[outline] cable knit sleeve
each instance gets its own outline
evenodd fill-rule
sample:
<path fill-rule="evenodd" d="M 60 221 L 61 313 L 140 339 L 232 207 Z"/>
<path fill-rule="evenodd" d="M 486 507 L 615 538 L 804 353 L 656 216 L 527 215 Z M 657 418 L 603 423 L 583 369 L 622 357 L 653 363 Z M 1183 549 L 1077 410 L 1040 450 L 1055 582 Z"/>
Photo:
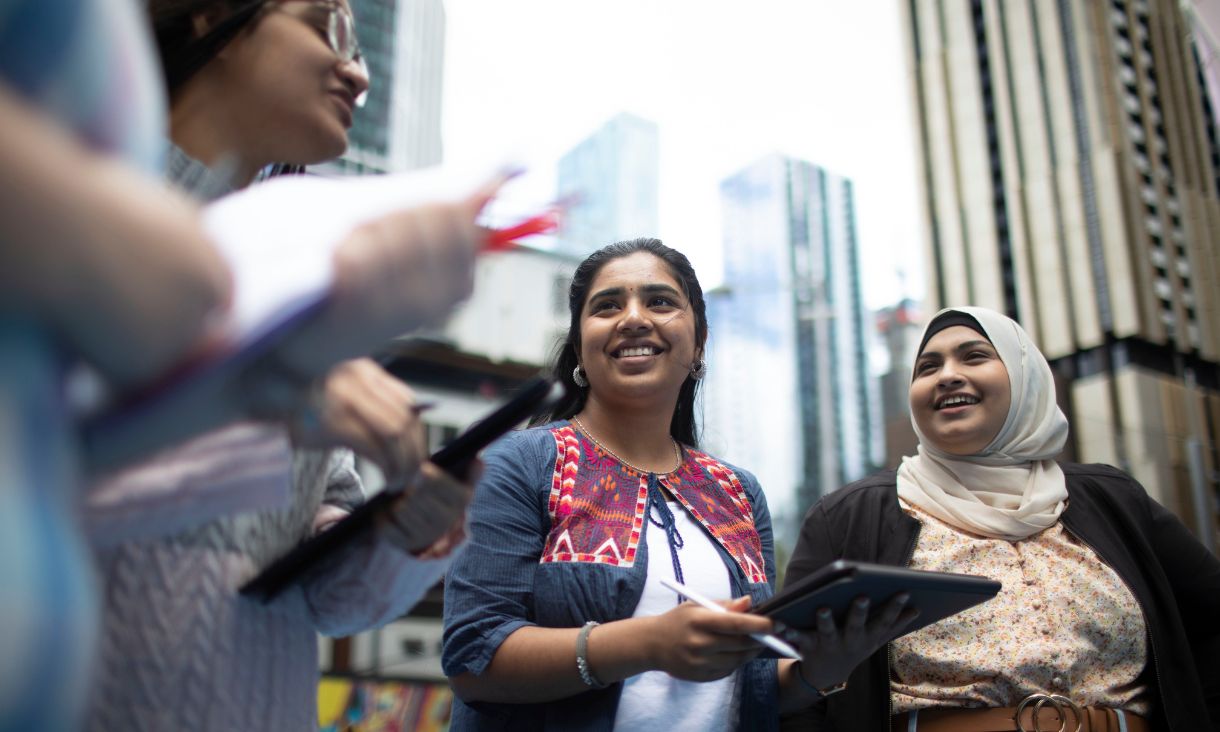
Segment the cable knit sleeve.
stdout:
<path fill-rule="evenodd" d="M 284 509 L 291 498 L 292 453 L 285 431 L 278 426 L 253 423 L 239 423 L 208 433 L 163 452 L 146 461 L 94 480 L 86 495 L 85 526 L 95 546 L 106 547 L 130 540 L 149 540 L 196 528 L 217 518 L 243 512 Z"/>
<path fill-rule="evenodd" d="M 378 530 L 366 533 L 312 573 L 304 582 L 304 593 L 314 626 L 324 635 L 343 636 L 378 627 L 403 615 L 421 599 L 428 589 L 439 581 L 449 565 L 449 557 L 421 559 L 407 554 L 387 541 Z M 349 510 L 364 499 L 363 487 L 356 472 L 352 452 L 345 450 L 335 450 L 328 465 L 327 486 L 321 510 L 335 507 Z"/>

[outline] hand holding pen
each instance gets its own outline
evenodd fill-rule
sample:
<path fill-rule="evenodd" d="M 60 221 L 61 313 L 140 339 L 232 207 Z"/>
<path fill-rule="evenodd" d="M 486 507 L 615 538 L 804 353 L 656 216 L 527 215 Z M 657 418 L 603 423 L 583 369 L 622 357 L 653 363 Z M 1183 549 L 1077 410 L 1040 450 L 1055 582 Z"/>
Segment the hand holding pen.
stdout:
<path fill-rule="evenodd" d="M 330 371 L 314 390 L 293 426 L 292 432 L 295 444 L 304 447 L 346 447 L 374 463 L 382 470 L 388 484 L 401 483 L 411 478 L 427 456 L 421 414 L 428 405 L 420 402 L 410 388 L 371 359 L 356 359 L 343 362 Z"/>
<path fill-rule="evenodd" d="M 726 608 L 697 592 L 675 581 L 665 578 L 661 578 L 660 583 L 667 588 L 707 609 L 719 612 L 729 612 Z M 751 638 L 776 652 L 782 656 L 802 661 L 802 656 L 798 650 L 775 635 L 764 633 L 749 633 Z"/>

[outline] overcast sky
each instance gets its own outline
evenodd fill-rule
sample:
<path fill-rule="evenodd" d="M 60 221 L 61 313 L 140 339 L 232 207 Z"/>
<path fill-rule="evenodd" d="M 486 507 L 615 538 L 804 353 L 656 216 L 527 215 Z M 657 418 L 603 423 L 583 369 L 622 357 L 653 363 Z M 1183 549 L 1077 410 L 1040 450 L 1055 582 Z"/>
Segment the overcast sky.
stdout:
<path fill-rule="evenodd" d="M 462 163 L 513 155 L 528 165 L 530 173 L 509 192 L 514 198 L 544 202 L 553 197 L 558 157 L 622 110 L 657 122 L 660 132 L 660 238 L 691 256 L 706 289 L 721 280 L 718 182 L 767 154 L 776 151 L 804 159 L 851 178 L 855 183 L 866 305 L 873 308 L 893 303 L 904 293 L 920 298 L 924 291 L 912 128 L 897 0 L 615 0 L 446 0 L 447 38 L 443 132 L 446 160 Z M 898 270 L 908 272 L 903 285 Z"/>

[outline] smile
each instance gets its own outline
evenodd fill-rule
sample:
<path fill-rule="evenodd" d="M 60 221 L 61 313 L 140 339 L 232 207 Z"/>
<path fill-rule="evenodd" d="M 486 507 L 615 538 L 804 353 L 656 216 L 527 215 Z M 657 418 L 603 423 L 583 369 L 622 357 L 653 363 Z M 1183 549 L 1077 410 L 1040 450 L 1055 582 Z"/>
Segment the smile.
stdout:
<path fill-rule="evenodd" d="M 632 346 L 634 347 L 621 348 L 615 351 L 611 355 L 615 358 L 622 358 L 642 356 L 651 356 L 658 355 L 662 352 L 660 348 L 653 346 Z"/>
<path fill-rule="evenodd" d="M 354 108 L 354 103 L 351 95 L 337 91 L 333 91 L 329 94 L 339 102 L 340 109 L 342 120 L 341 120 L 345 127 L 350 128 L 353 122 Z"/>
<path fill-rule="evenodd" d="M 959 394 L 954 394 L 943 398 L 937 401 L 934 405 L 934 409 L 938 410 L 955 407 L 978 404 L 980 402 L 979 398 L 971 395 Z"/>

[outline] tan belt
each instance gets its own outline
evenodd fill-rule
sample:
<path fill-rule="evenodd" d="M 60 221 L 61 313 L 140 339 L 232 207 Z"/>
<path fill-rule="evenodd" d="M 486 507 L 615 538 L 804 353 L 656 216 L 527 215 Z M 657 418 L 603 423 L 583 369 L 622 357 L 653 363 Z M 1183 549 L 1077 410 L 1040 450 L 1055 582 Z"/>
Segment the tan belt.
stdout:
<path fill-rule="evenodd" d="M 1017 707 L 981 709 L 928 709 L 891 716 L 891 732 L 1150 732 L 1150 726 L 1144 718 L 1129 712 L 1099 707 L 1080 707 L 1063 697 L 1055 696 L 1031 695 Z"/>

